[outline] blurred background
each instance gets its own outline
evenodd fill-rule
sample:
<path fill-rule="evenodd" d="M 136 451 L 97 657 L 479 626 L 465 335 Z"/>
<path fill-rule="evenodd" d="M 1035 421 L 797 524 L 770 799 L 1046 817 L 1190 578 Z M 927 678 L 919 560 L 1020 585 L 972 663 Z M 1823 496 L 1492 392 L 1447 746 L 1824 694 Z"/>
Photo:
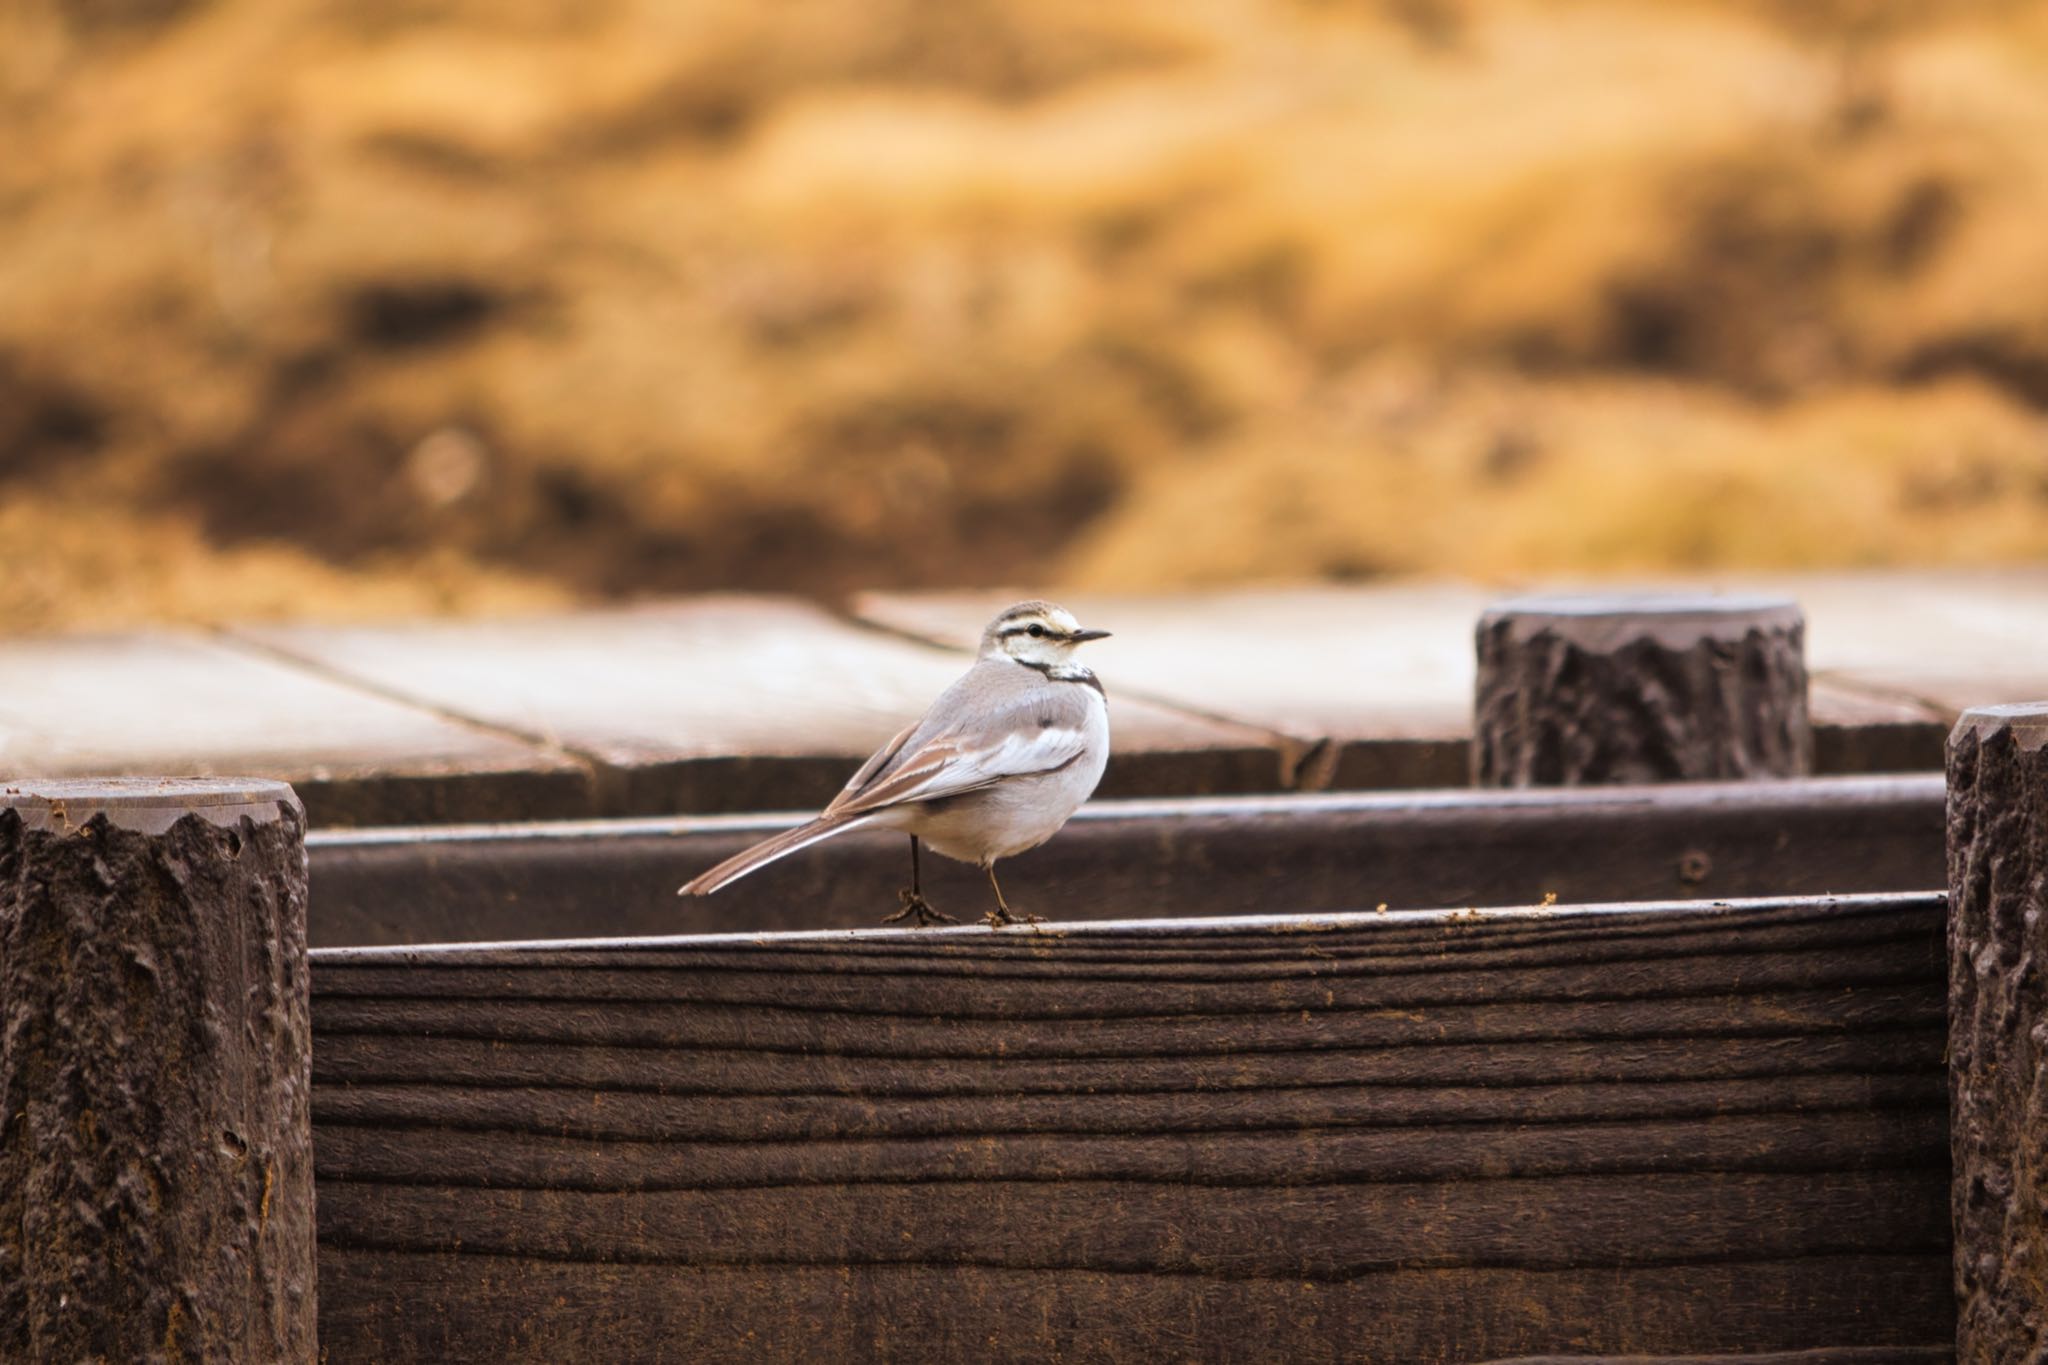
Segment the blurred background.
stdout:
<path fill-rule="evenodd" d="M 503 610 L 735 586 L 835 597 L 857 587 L 1035 585 L 1128 589 L 1444 572 L 1500 582 L 1525 574 L 2012 561 L 2048 555 L 2048 5 L 1763 0 L 5 0 L 0 29 L 0 629 Z"/>

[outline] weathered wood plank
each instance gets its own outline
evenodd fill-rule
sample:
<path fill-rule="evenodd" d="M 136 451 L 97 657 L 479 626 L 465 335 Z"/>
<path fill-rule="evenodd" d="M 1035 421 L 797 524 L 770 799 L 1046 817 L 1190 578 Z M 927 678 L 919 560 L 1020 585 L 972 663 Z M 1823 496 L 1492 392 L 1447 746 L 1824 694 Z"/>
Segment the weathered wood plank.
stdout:
<path fill-rule="evenodd" d="M 746 1143 L 800 1142 L 820 1132 L 845 1140 L 973 1136 L 983 1133 L 1115 1136 L 1136 1133 L 1258 1134 L 1273 1129 L 1276 1106 L 1287 1113 L 1280 1126 L 1379 1130 L 1457 1124 L 1640 1123 L 1653 1116 L 1670 1119 L 1764 1114 L 1932 1109 L 1938 1096 L 1927 1068 L 1914 1073 L 1726 1079 L 1701 1082 L 1535 1085 L 1506 1090 L 1489 1086 L 1267 1088 L 1217 1096 L 1159 1092 L 896 1098 L 786 1093 L 755 1097 L 726 1096 L 709 1105 L 703 1096 L 616 1092 L 594 1105 L 589 1092 L 568 1088 L 455 1089 L 444 1084 L 360 1086 L 323 1094 L 318 1115 L 327 1128 L 429 1126 L 488 1134 L 536 1131 L 591 1142 Z M 1920 1126 L 1902 1116 L 1891 1128 Z"/>
<path fill-rule="evenodd" d="M 6 715 L 0 719 L 0 773 L 44 777 L 185 774 L 258 775 L 290 781 L 317 826 L 583 817 L 596 813 L 588 767 L 556 750 L 460 723 L 230 641 L 183 631 L 160 630 L 128 635 L 88 635 L 6 641 L 0 649 L 0 689 L 7 697 Z"/>
<path fill-rule="evenodd" d="M 614 1092 L 713 1096 L 855 1094 L 875 1099 L 961 1095 L 1021 1096 L 1072 1091 L 1138 1093 L 1189 1091 L 1233 1092 L 1338 1085 L 1566 1085 L 1612 1081 L 1670 1082 L 1682 1076 L 1711 1081 L 1841 1072 L 1933 1071 L 1942 1065 L 1942 1044 L 1923 1009 L 1914 1022 L 1835 1033 L 1781 1031 L 1767 1035 L 1606 1038 L 1583 1037 L 1531 1042 L 1443 1040 L 1427 1048 L 1313 1048 L 1288 1052 L 1236 1052 L 1156 1057 L 1140 1078 L 1118 1057 L 994 1057 L 986 1067 L 933 1067 L 932 1058 L 735 1049 L 477 1038 L 407 1029 L 382 1034 L 321 1030 L 322 1081 L 358 1087 L 395 1083 L 591 1088 Z"/>
<path fill-rule="evenodd" d="M 1727 585 L 1735 589 L 1783 593 L 1799 600 L 1811 625 L 1808 654 L 1815 678 L 1832 678 L 1872 695 L 1920 699 L 1952 722 L 1961 711 L 1984 704 L 2048 696 L 2048 567 L 2035 564 L 1922 572 L 1917 570 L 1846 571 L 1734 577 Z"/>
<path fill-rule="evenodd" d="M 1332 1283 L 1288 1277 L 1234 1279 L 1144 1272 L 1028 1271 L 961 1264 L 770 1268 L 568 1263 L 540 1258 L 334 1250 L 323 1255 L 322 1271 L 352 1288 L 346 1302 L 324 1297 L 323 1340 L 374 1343 L 385 1358 L 446 1361 L 675 1360 L 930 1360 L 1292 1362 L 1361 1365 L 1450 1365 L 1519 1353 L 1496 1343 L 1538 1340 L 1566 1343 L 1574 1355 L 1686 1351 L 1703 1339 L 1739 1348 L 1810 1340 L 1846 1293 L 1882 1308 L 1893 1321 L 1936 1321 L 1948 1311 L 1940 1256 L 1913 1252 L 1573 1271 L 1405 1268 Z M 1920 1365 L 1941 1355 L 1812 1355 L 1812 1365 Z M 1745 1322 L 1732 1332 L 1723 1319 L 1738 1304 Z"/>
<path fill-rule="evenodd" d="M 402 1186 L 460 1181 L 470 1187 L 567 1188 L 578 1182 L 615 1190 L 818 1188 L 974 1183 L 1045 1184 L 1073 1181 L 1230 1187 L 1266 1182 L 1356 1186 L 1385 1183 L 1557 1178 L 1578 1173 L 1623 1177 L 1678 1174 L 1704 1167 L 1727 1173 L 1884 1169 L 1903 1163 L 1928 1175 L 1915 1186 L 1944 1183 L 1940 1151 L 1945 1122 L 1925 1106 L 1888 1111 L 1820 1110 L 1760 1115 L 1692 1115 L 1627 1123 L 1538 1125 L 1497 1118 L 1488 1130 L 1438 1126 L 1366 1131 L 1340 1129 L 1189 1135 L 1100 1134 L 1100 1142 L 1077 1141 L 1083 1135 L 982 1132 L 929 1137 L 896 1134 L 838 1142 L 828 1128 L 818 1130 L 825 1145 L 690 1143 L 612 1134 L 581 1138 L 445 1129 L 428 1138 L 425 1122 L 367 1130 L 322 1122 L 320 1177 L 333 1183 Z M 660 1147 L 625 1148 L 633 1140 Z"/>
<path fill-rule="evenodd" d="M 507 1000 L 401 1001 L 342 999 L 322 1001 L 314 1017 L 322 1031 L 403 1035 L 431 1032 L 456 1037 L 651 1047 L 845 1051 L 848 1055 L 930 1059 L 983 1057 L 1116 1058 L 1173 1051 L 1182 1056 L 1229 1055 L 1335 1046 L 1390 1048 L 1418 1046 L 1412 1025 L 1428 1023 L 1430 1044 L 1534 1042 L 1603 1036 L 1622 1039 L 1667 1038 L 1707 1030 L 1719 1035 L 1773 1036 L 1940 1017 L 1919 981 L 1880 980 L 1846 972 L 1827 988 L 1811 990 L 1730 986 L 1696 995 L 1647 993 L 1624 999 L 1550 1000 L 1507 997 L 1465 1002 L 1430 999 L 1387 986 L 1342 992 L 1330 984 L 1275 995 L 1290 1002 L 1274 1010 L 1242 1008 L 1230 1000 L 1205 1013 L 1199 990 L 1139 1017 L 1084 1007 L 997 1016 L 980 1007 L 954 1018 L 941 1012 L 912 977 L 897 984 L 920 998 L 859 1009 L 752 1004 L 709 998 L 678 1002 L 640 1001 L 623 993 L 600 1001 Z M 1005 1049 L 1006 1040 L 1022 1024 L 1045 1027 Z"/>
<path fill-rule="evenodd" d="M 526 618 L 368 626 L 251 626 L 237 635 L 362 687 L 563 749 L 597 770 L 599 811 L 611 814 L 778 809 L 823 805 L 866 757 L 923 709 L 972 662 L 971 653 L 935 648 L 847 623 L 806 602 L 767 596 L 714 595 L 612 610 Z M 1271 732 L 1125 697 L 1118 703 L 1105 793 L 1161 795 L 1284 789 L 1283 739 Z"/>
<path fill-rule="evenodd" d="M 864 932 L 316 953 L 315 1104 L 325 1343 L 340 1357 L 653 1359 L 740 1350 L 750 1357 L 1473 1361 L 1557 1349 L 1598 1353 L 1926 1347 L 1949 1333 L 1941 896 L 1048 926 L 1045 931 Z"/>
<path fill-rule="evenodd" d="M 1953 1348 L 1946 1344 L 1915 1347 L 1835 1348 L 1782 1352 L 1697 1355 L 1565 1355 L 1520 1356 L 1510 1360 L 1491 1361 L 1484 1365 L 1945 1365 L 1955 1359 Z"/>
<path fill-rule="evenodd" d="M 710 1005 L 794 1015 L 833 1014 L 965 1024 L 983 1020 L 1122 1021 L 1174 1016 L 1274 1015 L 1296 1011 L 1483 1006 L 1499 1011 L 1523 1003 L 1689 999 L 1702 979 L 1698 964 L 1721 945 L 1700 944 L 1694 956 L 1629 956 L 1611 949 L 1582 964 L 1535 963 L 1522 968 L 1504 994 L 1496 962 L 1469 963 L 1446 952 L 1442 972 L 1421 971 L 1413 960 L 1387 965 L 1303 954 L 1293 965 L 1265 963 L 1243 975 L 1213 968 L 1210 975 L 1146 980 L 1141 967 L 1062 974 L 1042 960 L 1021 964 L 1021 970 L 973 971 L 974 959 L 955 959 L 952 972 L 887 970 L 895 964 L 854 959 L 796 1000 L 786 994 L 789 975 L 820 971 L 818 955 L 792 955 L 784 967 L 744 967 L 735 971 L 682 963 L 667 968 L 397 969 L 355 974 L 347 988 L 376 999 L 417 993 L 435 1002 L 480 999 L 495 1005 L 646 1000 L 665 1006 Z M 1720 995 L 1737 982 L 1748 993 L 1798 990 L 1821 974 L 1843 985 L 1883 986 L 1911 980 L 1931 953 L 1924 935 L 1902 926 L 1882 940 L 1847 937 L 1839 948 L 1765 948 L 1738 955 L 1707 993 Z M 1569 945 L 1542 944 L 1526 951 L 1551 953 Z M 990 987 L 1000 987 L 1007 998 L 993 1002 Z"/>
<path fill-rule="evenodd" d="M 1860 1254 L 1887 1243 L 1897 1253 L 1940 1254 L 1946 1245 L 1946 1215 L 1920 1196 L 1930 1182 L 1923 1173 L 1885 1172 L 1708 1173 L 1327 1185 L 1229 1186 L 1090 1178 L 1020 1181 L 1000 1177 L 923 1183 L 801 1184 L 764 1188 L 603 1191 L 334 1182 L 321 1193 L 321 1235 L 330 1246 L 652 1264 L 827 1267 L 875 1264 L 969 1264 L 1012 1269 L 1339 1281 L 1402 1269 L 1516 1268 L 1549 1271 Z M 1638 1224 L 1646 1201 L 1664 1222 L 1650 1242 Z"/>
<path fill-rule="evenodd" d="M 1061 918 L 1264 913 L 1283 903 L 1292 912 L 1529 903 L 1553 892 L 1569 903 L 1920 890 L 1944 885 L 1942 781 L 1935 775 L 1531 792 L 1447 792 L 1091 803 L 1049 844 L 1005 864 L 1005 883 L 1020 907 L 1058 907 Z M 680 880 L 792 822 L 794 817 L 731 818 L 319 833 L 311 838 L 315 944 L 327 946 L 864 926 L 893 911 L 908 868 L 900 837 L 860 832 L 806 850 L 708 899 L 674 897 Z M 975 869 L 927 858 L 925 886 L 937 903 L 972 915 L 988 893 Z"/>

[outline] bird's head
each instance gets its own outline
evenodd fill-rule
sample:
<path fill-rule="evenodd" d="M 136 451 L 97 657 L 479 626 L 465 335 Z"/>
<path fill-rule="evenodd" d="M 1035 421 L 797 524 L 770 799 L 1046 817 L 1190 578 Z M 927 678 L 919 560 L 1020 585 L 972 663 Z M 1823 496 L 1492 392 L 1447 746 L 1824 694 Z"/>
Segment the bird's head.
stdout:
<path fill-rule="evenodd" d="M 1024 663 L 1042 666 L 1057 665 L 1069 659 L 1079 644 L 1107 637 L 1111 632 L 1082 628 L 1070 611 L 1050 602 L 1036 600 L 1017 603 L 995 616 L 983 634 L 980 652 L 983 657 L 1006 656 Z"/>

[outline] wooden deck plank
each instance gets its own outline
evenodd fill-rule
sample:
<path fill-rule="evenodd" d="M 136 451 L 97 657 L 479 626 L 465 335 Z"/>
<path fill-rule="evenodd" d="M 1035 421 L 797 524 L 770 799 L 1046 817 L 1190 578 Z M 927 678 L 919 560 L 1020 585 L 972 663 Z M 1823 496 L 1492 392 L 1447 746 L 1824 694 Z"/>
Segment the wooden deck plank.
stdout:
<path fill-rule="evenodd" d="M 784 598 L 706 597 L 648 607 L 549 617 L 374 627 L 263 627 L 244 630 L 246 637 L 340 676 L 578 754 L 600 769 L 610 814 L 788 809 L 822 805 L 870 753 L 921 712 L 971 661 L 962 653 L 912 643 L 842 622 L 820 609 Z M 1280 736 L 1118 697 L 1114 713 L 1113 756 L 1103 794 L 1276 790 L 1282 783 Z"/>
<path fill-rule="evenodd" d="M 1946 727 L 1968 706 L 2048 698 L 2048 569 L 2029 566 L 1972 570 L 1892 570 L 1753 576 L 1757 585 L 1794 592 L 1808 609 L 1809 661 L 1815 676 L 1881 696 L 1915 699 L 1933 707 Z"/>
<path fill-rule="evenodd" d="M 372 693 L 200 634 L 161 631 L 130 635 L 13 640 L 0 647 L 0 774 L 45 777 L 199 775 L 259 776 L 290 781 L 318 825 L 584 816 L 593 813 L 589 769 L 566 755 Z"/>

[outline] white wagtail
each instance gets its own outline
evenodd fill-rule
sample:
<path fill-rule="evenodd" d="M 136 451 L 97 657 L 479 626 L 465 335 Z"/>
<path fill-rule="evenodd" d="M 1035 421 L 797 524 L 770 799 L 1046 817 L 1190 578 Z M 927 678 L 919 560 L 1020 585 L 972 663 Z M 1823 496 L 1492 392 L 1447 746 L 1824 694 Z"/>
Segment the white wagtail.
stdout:
<path fill-rule="evenodd" d="M 1106 766 L 1109 743 L 1106 693 L 1093 672 L 1072 658 L 1078 644 L 1108 636 L 1108 631 L 1082 629 L 1071 613 L 1047 601 L 1026 601 L 1005 609 L 985 628 L 976 663 L 938 698 L 923 717 L 874 753 L 816 819 L 742 851 L 683 886 L 678 894 L 706 895 L 781 857 L 843 832 L 867 826 L 900 830 L 910 836 L 912 884 L 900 893 L 904 909 L 884 921 L 954 922 L 924 901 L 919 878 L 919 842 L 950 858 L 979 865 L 988 873 L 997 905 L 985 918 L 993 926 L 1014 922 L 992 866 L 997 860 L 1035 847 L 1054 835 L 1095 788 Z"/>

